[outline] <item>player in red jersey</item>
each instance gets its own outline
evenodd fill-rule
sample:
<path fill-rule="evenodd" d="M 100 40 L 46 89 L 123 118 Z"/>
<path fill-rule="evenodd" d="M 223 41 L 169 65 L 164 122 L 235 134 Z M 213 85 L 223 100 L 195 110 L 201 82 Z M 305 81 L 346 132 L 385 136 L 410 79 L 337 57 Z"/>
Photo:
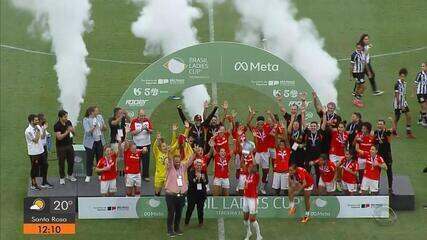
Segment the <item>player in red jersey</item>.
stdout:
<path fill-rule="evenodd" d="M 244 188 L 243 203 L 242 207 L 244 219 L 244 224 L 246 228 L 246 235 L 245 240 L 249 240 L 252 234 L 251 225 L 255 231 L 257 240 L 261 240 L 262 238 L 259 225 L 256 218 L 258 201 L 258 194 L 259 174 L 257 168 L 253 164 L 249 164 L 246 166 L 248 174 L 245 180 Z"/>
<path fill-rule="evenodd" d="M 376 146 L 372 145 L 369 151 L 364 151 L 358 148 L 357 149 L 359 154 L 364 156 L 366 160 L 366 165 L 364 170 L 364 174 L 361 186 L 362 194 L 366 195 L 369 194 L 377 194 L 379 187 L 379 180 L 381 173 L 381 169 L 387 170 L 387 166 L 384 161 L 382 157 L 378 154 L 378 150 Z"/>
<path fill-rule="evenodd" d="M 310 195 L 314 185 L 314 181 L 312 177 L 304 168 L 298 167 L 294 163 L 289 169 L 289 189 L 288 193 L 290 204 L 289 215 L 294 215 L 296 211 L 295 203 L 293 198 L 302 190 L 304 191 L 305 209 L 306 209 L 305 214 L 301 221 L 303 223 L 308 222 L 310 213 Z"/>
<path fill-rule="evenodd" d="M 226 125 L 223 125 L 219 127 L 217 132 L 215 132 L 212 138 L 213 139 L 215 151 L 218 152 L 220 151 L 220 148 L 224 148 L 225 149 L 227 154 L 230 154 L 229 140 L 230 134 L 227 130 L 225 126 Z"/>
<path fill-rule="evenodd" d="M 275 150 L 275 156 L 272 161 L 273 161 L 273 178 L 272 189 L 274 189 L 276 195 L 280 195 L 281 190 L 283 190 L 285 195 L 288 195 L 289 181 L 289 175 L 288 171 L 290 162 L 291 151 L 292 151 L 290 147 L 289 142 L 287 135 L 287 131 L 284 131 L 284 138 L 279 140 L 278 144 Z M 286 123 L 280 125 L 286 130 Z"/>
<path fill-rule="evenodd" d="M 136 144 L 133 142 L 126 141 L 124 149 L 124 171 L 125 175 L 126 195 L 129 196 L 139 196 L 141 187 L 141 167 L 140 158 L 143 151 L 142 149 L 137 149 Z"/>
<path fill-rule="evenodd" d="M 337 167 L 341 170 L 342 174 L 341 182 L 342 184 L 342 190 L 343 188 L 345 194 L 348 195 L 355 195 L 353 194 L 357 192 L 357 185 L 358 179 L 357 177 L 359 168 L 358 164 L 350 150 L 346 148 L 345 151 L 345 156 L 339 163 Z"/>
<path fill-rule="evenodd" d="M 203 147 L 196 145 L 194 146 L 195 160 L 197 160 L 197 159 L 201 160 L 201 172 L 203 173 L 207 173 L 207 168 L 210 162 L 213 152 L 213 148 L 212 148 L 209 150 L 211 151 L 206 154 L 204 154 L 204 150 Z M 196 164 L 194 161 L 192 167 L 194 168 Z"/>
<path fill-rule="evenodd" d="M 337 128 L 331 130 L 330 135 L 331 139 L 330 140 L 329 159 L 332 160 L 335 165 L 337 165 L 342 158 L 344 157 L 345 153 L 345 148 L 346 148 L 348 144 L 349 136 L 348 132 L 345 131 L 345 122 L 340 122 Z"/>
<path fill-rule="evenodd" d="M 100 158 L 96 167 L 95 171 L 100 174 L 100 193 L 104 196 L 113 196 L 117 190 L 116 184 L 117 172 L 117 152 L 114 152 L 111 147 L 108 145 L 104 147 L 104 156 Z"/>
<path fill-rule="evenodd" d="M 226 152 L 225 148 L 220 148 L 219 152 L 216 152 L 215 148 L 214 150 L 214 165 L 215 163 L 214 170 L 213 190 L 212 194 L 215 196 L 228 196 L 229 194 L 230 183 L 229 180 L 229 162 L 231 158 L 230 154 Z M 211 140 L 210 143 L 212 145 L 213 140 Z"/>
<path fill-rule="evenodd" d="M 310 166 L 315 164 L 319 166 L 320 180 L 319 178 L 318 189 L 318 194 L 322 194 L 323 195 L 325 194 L 330 195 L 334 193 L 336 189 L 336 166 L 332 160 L 328 159 L 328 156 L 325 154 L 321 154 L 319 158 L 319 159 L 310 162 Z"/>
<path fill-rule="evenodd" d="M 246 137 L 247 127 L 241 124 L 235 120 L 236 118 L 235 119 L 236 113 L 232 114 L 232 121 L 231 121 L 233 126 L 232 135 L 234 148 L 233 152 L 236 171 L 236 178 L 238 181 L 240 173 L 240 169 L 242 154 L 242 144 L 246 141 Z"/>
<path fill-rule="evenodd" d="M 361 132 L 357 133 L 355 139 L 355 143 L 356 149 L 360 149 L 360 150 L 365 152 L 369 152 L 371 148 L 371 146 L 373 146 L 375 142 L 375 138 L 371 132 L 372 128 L 372 125 L 368 122 L 363 122 L 362 125 Z M 362 181 L 366 162 L 364 155 L 359 153 L 359 151 L 357 151 L 358 155 L 359 173 L 359 184 Z"/>
<path fill-rule="evenodd" d="M 269 171 L 269 164 L 270 154 L 268 150 L 269 146 L 269 139 L 268 135 L 273 135 L 274 137 L 274 132 L 270 124 L 266 123 L 264 116 L 258 116 L 257 118 L 256 125 L 250 125 L 255 115 L 255 111 L 249 106 L 249 112 L 247 124 L 252 133 L 254 137 L 255 147 L 255 163 L 262 168 L 263 175 L 262 176 L 262 183 L 260 186 L 260 190 L 262 194 L 266 194 L 265 187 L 266 189 L 268 175 Z"/>

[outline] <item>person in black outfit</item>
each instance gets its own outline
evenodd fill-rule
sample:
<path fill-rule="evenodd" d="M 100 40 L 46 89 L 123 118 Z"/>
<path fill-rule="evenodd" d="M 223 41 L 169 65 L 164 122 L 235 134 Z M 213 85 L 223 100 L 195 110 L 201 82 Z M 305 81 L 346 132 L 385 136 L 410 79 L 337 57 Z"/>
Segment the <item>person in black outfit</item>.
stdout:
<path fill-rule="evenodd" d="M 204 147 L 206 142 L 206 134 L 205 127 L 206 129 L 214 116 L 218 108 L 218 107 L 215 106 L 211 113 L 206 117 L 204 121 L 202 121 L 202 116 L 198 114 L 197 113 L 194 117 L 194 123 L 190 123 L 190 128 L 189 137 L 193 138 L 193 141 L 194 145 L 198 145 L 199 146 Z M 183 112 L 182 107 L 183 106 L 179 105 L 178 104 L 177 109 L 180 117 L 183 123 L 184 123 L 188 121 Z"/>
<path fill-rule="evenodd" d="M 320 156 L 323 144 L 326 125 L 326 115 L 324 113 L 322 123 L 320 129 L 318 129 L 318 122 L 311 122 L 308 128 L 304 132 L 304 141 L 306 149 L 304 166 L 307 171 L 310 172 L 310 166 L 309 162 L 317 160 Z M 316 177 L 316 183 L 318 183 L 320 176 L 319 167 L 315 165 Z"/>
<path fill-rule="evenodd" d="M 202 159 L 198 159 L 194 161 L 195 167 L 189 169 L 188 174 L 188 180 L 189 182 L 187 196 L 187 208 L 185 220 L 185 225 L 188 225 L 192 214 L 195 207 L 197 204 L 197 211 L 198 217 L 199 227 L 203 226 L 203 214 L 204 203 L 206 199 L 207 195 L 206 185 L 208 184 L 208 178 L 207 174 L 202 172 Z"/>
<path fill-rule="evenodd" d="M 51 184 L 47 181 L 48 165 L 48 142 L 50 137 L 48 135 L 47 130 L 46 130 L 48 126 L 47 121 L 44 114 L 39 112 L 38 117 L 39 121 L 39 125 L 44 132 L 45 133 L 41 139 L 44 149 L 44 151 L 42 155 L 41 154 L 41 159 L 39 172 L 41 177 L 42 177 L 42 183 L 41 187 L 44 188 L 53 188 L 53 185 Z"/>
<path fill-rule="evenodd" d="M 351 117 L 351 122 L 347 124 L 346 129 L 346 130 L 349 134 L 349 140 L 348 138 L 349 145 L 349 149 L 353 151 L 355 151 L 355 147 L 354 140 L 357 133 L 361 131 L 362 125 L 362 117 L 360 113 L 358 112 L 354 112 Z"/>
<path fill-rule="evenodd" d="M 74 128 L 72 125 L 71 121 L 68 120 L 68 113 L 64 110 L 60 110 L 58 113 L 58 122 L 54 126 L 54 130 L 56 137 L 56 147 L 59 166 L 60 180 L 61 185 L 65 184 L 65 159 L 67 162 L 67 179 L 73 182 L 77 180 L 73 175 L 74 159 L 74 155 L 75 155 L 73 147 L 73 143 L 72 134 L 74 134 Z"/>
<path fill-rule="evenodd" d="M 393 184 L 392 160 L 391 146 L 390 142 L 392 133 L 390 129 L 386 129 L 386 124 L 384 120 L 378 120 L 377 125 L 377 130 L 374 131 L 375 143 L 378 147 L 378 153 L 384 160 L 387 166 L 387 176 L 388 180 L 389 192 L 391 194 L 393 194 L 392 186 Z"/>
<path fill-rule="evenodd" d="M 110 128 L 110 143 L 112 144 L 116 144 L 120 141 L 120 142 L 124 142 L 126 134 L 126 123 L 130 123 L 130 119 L 126 111 L 121 108 L 117 107 L 113 109 L 113 115 L 108 121 Z"/>

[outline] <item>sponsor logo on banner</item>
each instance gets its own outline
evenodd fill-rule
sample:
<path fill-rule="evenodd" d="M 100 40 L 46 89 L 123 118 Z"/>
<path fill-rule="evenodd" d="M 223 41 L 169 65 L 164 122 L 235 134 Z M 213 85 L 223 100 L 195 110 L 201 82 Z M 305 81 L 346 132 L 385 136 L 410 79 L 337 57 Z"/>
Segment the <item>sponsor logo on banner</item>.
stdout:
<path fill-rule="evenodd" d="M 135 96 L 142 96 L 140 95 L 149 96 L 158 96 L 161 91 L 157 88 L 134 88 L 133 91 Z"/>
<path fill-rule="evenodd" d="M 234 63 L 234 70 L 237 72 L 241 71 L 244 72 L 278 72 L 279 70 L 279 64 L 273 64 L 269 62 L 265 63 L 257 62 L 255 62 L 238 61 Z M 279 84 L 279 83 L 280 82 L 276 83 Z"/>
<path fill-rule="evenodd" d="M 177 74 L 181 73 L 185 70 L 186 66 L 186 65 L 182 59 L 178 58 L 172 58 L 163 65 L 166 69 L 167 69 L 172 73 Z"/>
<path fill-rule="evenodd" d="M 125 104 L 130 107 L 141 107 L 145 105 L 149 100 L 139 99 L 130 99 L 126 100 Z"/>
<path fill-rule="evenodd" d="M 83 197 L 79 197 L 79 218 L 90 218 L 94 219 L 109 218 L 165 218 L 167 214 L 167 209 L 165 201 L 163 197 L 147 197 L 136 198 L 116 197 L 99 197 L 95 198 Z M 317 218 L 370 218 L 374 217 L 374 211 L 379 207 L 388 206 L 388 196 L 311 196 L 311 208 L 310 215 Z M 303 197 L 299 197 L 295 198 L 295 205 L 297 209 L 296 216 L 289 216 L 288 212 L 290 205 L 287 197 L 281 197 L 267 196 L 258 198 L 258 216 L 262 218 L 288 218 L 301 217 L 305 211 L 304 201 Z M 216 218 L 220 217 L 233 218 L 241 218 L 242 214 L 242 198 L 237 196 L 232 196 L 228 197 L 208 197 L 204 206 L 204 212 L 205 218 Z"/>

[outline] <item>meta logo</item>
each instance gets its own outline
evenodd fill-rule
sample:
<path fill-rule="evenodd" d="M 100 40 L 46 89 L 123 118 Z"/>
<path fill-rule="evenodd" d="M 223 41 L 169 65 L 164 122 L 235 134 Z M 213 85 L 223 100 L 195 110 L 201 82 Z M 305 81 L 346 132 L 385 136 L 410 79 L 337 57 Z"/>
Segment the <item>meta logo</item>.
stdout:
<path fill-rule="evenodd" d="M 252 62 L 239 61 L 234 63 L 234 70 L 237 71 L 241 71 L 248 72 L 246 71 L 253 72 L 275 72 L 279 71 L 279 65 L 277 64 L 273 64 L 269 62 L 268 63 Z"/>

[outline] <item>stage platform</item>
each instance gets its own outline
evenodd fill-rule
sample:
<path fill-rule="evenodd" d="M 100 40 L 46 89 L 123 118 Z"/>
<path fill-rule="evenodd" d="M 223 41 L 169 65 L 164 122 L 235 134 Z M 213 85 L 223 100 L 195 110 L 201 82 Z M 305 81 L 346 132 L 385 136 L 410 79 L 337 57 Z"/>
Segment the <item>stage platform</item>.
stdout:
<path fill-rule="evenodd" d="M 97 197 L 101 196 L 99 188 L 99 181 L 97 176 L 93 176 L 90 183 L 84 182 L 84 178 L 78 177 L 76 182 L 71 182 L 67 180 L 65 185 L 59 185 L 59 177 L 49 177 L 49 182 L 54 185 L 54 189 L 43 189 L 39 191 L 30 190 L 30 180 L 28 183 L 27 197 L 52 197 L 63 196 L 86 197 Z M 414 210 L 415 206 L 415 196 L 409 177 L 406 176 L 394 175 L 394 183 L 393 190 L 395 195 L 390 197 L 390 203 L 392 208 L 396 210 Z M 153 181 L 148 182 L 142 181 L 141 192 L 143 196 L 153 196 L 154 192 Z M 124 177 L 121 176 L 117 178 L 117 192 L 115 196 L 121 197 L 125 196 L 125 184 Z M 388 195 L 388 185 L 386 177 L 382 177 L 380 183 L 380 191 L 379 195 Z M 237 181 L 233 176 L 230 180 L 230 195 L 236 195 L 236 187 Z M 268 195 L 274 195 L 274 192 L 271 188 L 269 183 L 269 186 L 266 190 Z M 212 177 L 209 177 L 209 182 L 210 188 L 211 190 L 213 181 Z M 269 180 L 270 184 L 272 181 L 272 176 L 270 176 Z M 336 195 L 341 195 L 338 191 Z"/>

